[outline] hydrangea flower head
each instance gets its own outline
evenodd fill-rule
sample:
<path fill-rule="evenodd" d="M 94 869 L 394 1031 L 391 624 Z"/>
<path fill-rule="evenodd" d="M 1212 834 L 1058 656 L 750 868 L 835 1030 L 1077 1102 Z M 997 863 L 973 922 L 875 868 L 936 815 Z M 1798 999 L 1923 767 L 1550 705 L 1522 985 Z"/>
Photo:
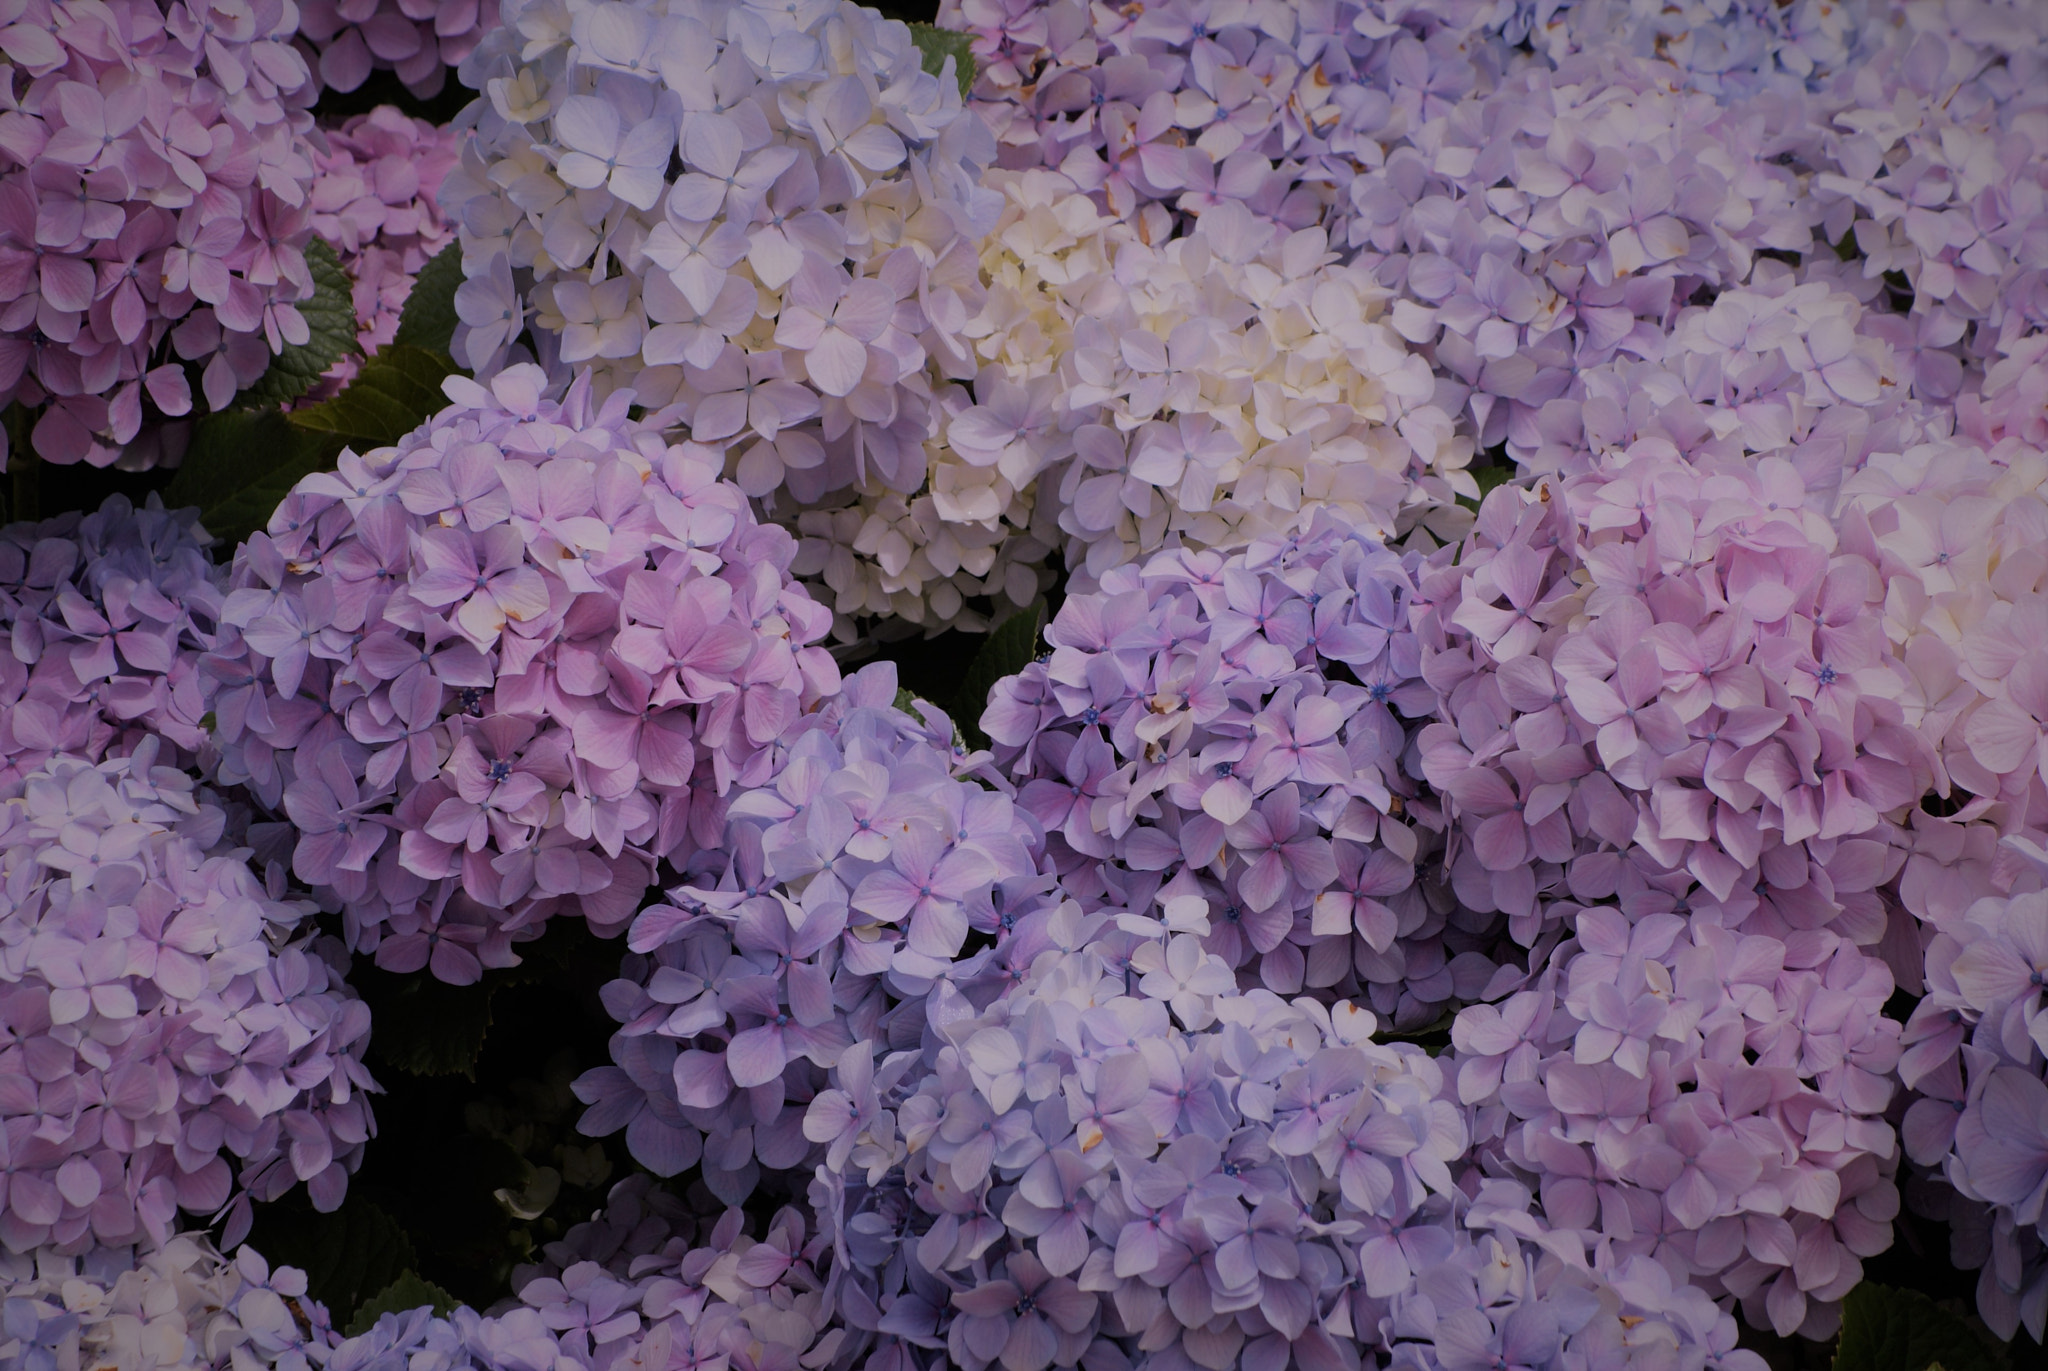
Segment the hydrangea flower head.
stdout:
<path fill-rule="evenodd" d="M 478 135 L 443 194 L 460 227 L 467 276 L 461 361 L 487 369 L 517 333 L 498 322 L 530 301 L 535 326 L 566 366 L 593 366 L 598 394 L 630 384 L 645 405 L 676 403 L 693 439 L 720 453 L 727 471 L 764 512 L 794 520 L 799 509 L 844 507 L 854 492 L 912 498 L 927 482 L 927 441 L 937 435 L 934 381 L 972 369 L 960 330 L 979 302 L 974 245 L 993 220 L 995 196 L 975 183 L 994 150 L 983 125 L 961 105 L 957 84 L 925 72 L 907 27 L 851 3 L 796 5 L 588 3 L 564 12 L 520 5 L 464 65 L 465 81 L 488 93 L 478 112 Z"/>
<path fill-rule="evenodd" d="M 250 871 L 247 850 L 223 842 L 229 816 L 181 770 L 159 765 L 159 746 L 148 739 L 130 755 L 97 764 L 61 754 L 20 778 L 0 815 L 0 865 L 7 873 L 0 922 L 0 983 L 9 1031 L 0 1053 L 13 1086 L 0 1106 L 10 1139 L 11 1173 L 0 1238 L 12 1252 L 52 1244 L 64 1252 L 169 1241 L 178 1211 L 210 1216 L 229 1210 L 229 1233 L 247 1232 L 250 1198 L 269 1200 L 303 1180 L 319 1209 L 337 1207 L 373 1125 L 364 1091 L 375 1088 L 361 1063 L 370 1017 L 326 959 L 337 951 L 299 934 L 308 906 L 281 898 Z"/>
<path fill-rule="evenodd" d="M 830 620 L 786 575 L 795 547 L 786 532 L 756 524 L 741 492 L 718 477 L 715 453 L 663 439 L 658 418 L 630 420 L 627 392 L 596 404 L 587 376 L 553 399 L 537 366 L 504 370 L 487 388 L 459 376 L 445 383 L 453 404 L 393 448 L 342 456 L 338 472 L 308 476 L 240 553 L 222 619 L 235 629 L 201 665 L 214 694 L 223 780 L 242 784 L 297 828 L 294 874 L 345 911 L 350 941 L 386 967 L 471 982 L 559 910 L 578 910 L 604 933 L 624 926 L 661 860 L 683 861 L 715 836 L 724 794 L 772 766 L 773 743 L 805 710 L 836 691 L 839 673 L 817 642 Z"/>
<path fill-rule="evenodd" d="M 27 35 L 9 51 L 7 132 L 0 139 L 0 262 L 0 398 L 38 412 L 30 438 L 35 455 L 55 463 L 113 464 L 143 431 L 144 423 L 226 406 L 287 343 L 305 343 L 309 328 L 295 306 L 314 290 L 302 252 L 308 236 L 312 75 L 290 43 L 297 11 L 278 0 L 187 0 L 76 4 L 36 0 L 12 21 L 11 31 Z M 146 442 L 132 449 L 130 464 L 152 465 L 160 449 Z M 195 398 L 188 372 L 201 377 Z"/>

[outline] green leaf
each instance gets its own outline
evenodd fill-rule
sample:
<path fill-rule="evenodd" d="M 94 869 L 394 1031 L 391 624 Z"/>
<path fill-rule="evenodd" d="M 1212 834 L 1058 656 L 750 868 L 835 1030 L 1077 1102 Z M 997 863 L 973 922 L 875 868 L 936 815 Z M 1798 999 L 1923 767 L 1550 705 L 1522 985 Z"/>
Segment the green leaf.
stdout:
<path fill-rule="evenodd" d="M 1516 473 L 1512 461 L 1506 458 L 1503 451 L 1495 460 L 1476 462 L 1467 469 L 1479 486 L 1479 496 L 1475 499 L 1459 496 L 1456 501 L 1465 507 L 1476 511 L 1494 489 L 1511 481 Z"/>
<path fill-rule="evenodd" d="M 235 398 L 237 408 L 267 408 L 291 402 L 306 393 L 316 380 L 345 356 L 360 354 L 350 280 L 331 245 L 315 237 L 304 251 L 315 286 L 314 295 L 296 306 L 309 327 L 309 340 L 303 345 L 289 345 L 273 359 L 266 373 Z"/>
<path fill-rule="evenodd" d="M 277 506 L 304 475 L 332 467 L 342 444 L 326 436 L 307 432 L 293 425 L 280 410 L 232 410 L 204 416 L 195 422 L 191 442 L 164 499 L 174 507 L 197 505 L 207 530 L 231 545 L 266 525 Z"/>
<path fill-rule="evenodd" d="M 493 1001 L 498 991 L 509 986 L 536 983 L 551 974 L 547 957 L 528 956 L 516 967 L 487 969 L 477 984 L 453 986 L 424 973 L 398 974 L 360 965 L 351 977 L 372 1013 L 373 1029 L 369 1051 L 376 1064 L 416 1076 L 463 1076 L 474 1080 L 476 1065 L 493 1020 Z"/>
<path fill-rule="evenodd" d="M 403 1313 L 424 1306 L 430 1306 L 436 1314 L 445 1316 L 459 1303 L 452 1295 L 408 1269 L 390 1284 L 363 1302 L 346 1328 L 345 1336 L 356 1337 L 370 1330 L 385 1313 Z"/>
<path fill-rule="evenodd" d="M 274 1265 L 290 1265 L 306 1271 L 309 1296 L 325 1304 L 337 1323 L 344 1323 L 367 1298 L 390 1287 L 417 1265 L 413 1244 L 397 1221 L 380 1207 L 351 1193 L 336 1212 L 322 1214 L 297 1195 L 257 1208 L 250 1243 Z"/>
<path fill-rule="evenodd" d="M 359 453 L 394 444 L 448 404 L 439 383 L 457 369 L 449 358 L 412 345 L 392 343 L 364 362 L 351 384 L 338 396 L 290 414 L 290 423 L 306 431 L 332 436 Z"/>
<path fill-rule="evenodd" d="M 1850 1292 L 1844 1301 L 1842 1330 L 1834 1362 L 1834 1371 L 1928 1371 L 1936 1362 L 1950 1371 L 2006 1371 L 2007 1359 L 2004 1349 L 1991 1344 L 1965 1321 L 1916 1291 L 1886 1287 L 1865 1281 Z"/>
<path fill-rule="evenodd" d="M 466 986 L 452 986 L 423 975 L 364 979 L 363 996 L 371 1005 L 373 1026 L 370 1053 L 379 1064 L 416 1076 L 462 1075 L 471 1078 L 491 1022 L 491 1002 L 497 985 L 488 981 Z"/>
<path fill-rule="evenodd" d="M 966 741 L 976 748 L 987 746 L 987 739 L 978 726 L 992 690 L 1002 678 L 1019 673 L 1037 656 L 1048 609 L 1042 600 L 1005 620 L 992 631 L 968 668 L 953 706 L 949 711 Z"/>
<path fill-rule="evenodd" d="M 454 296 L 463 279 L 459 244 L 452 242 L 422 267 L 404 305 L 393 342 L 452 357 L 452 335 L 459 321 L 454 306 Z"/>
<path fill-rule="evenodd" d="M 956 64 L 956 75 L 963 100 L 969 96 L 978 73 L 971 49 L 972 35 L 938 28 L 931 24 L 914 22 L 908 25 L 913 42 L 921 53 L 923 70 L 935 76 L 943 76 L 946 56 L 954 57 Z"/>

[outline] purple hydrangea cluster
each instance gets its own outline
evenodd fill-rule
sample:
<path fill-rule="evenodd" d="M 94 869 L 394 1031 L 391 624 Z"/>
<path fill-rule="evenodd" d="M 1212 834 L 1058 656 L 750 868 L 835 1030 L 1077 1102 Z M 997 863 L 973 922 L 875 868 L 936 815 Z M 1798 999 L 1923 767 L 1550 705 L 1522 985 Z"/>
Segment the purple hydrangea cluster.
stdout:
<path fill-rule="evenodd" d="M 638 915 L 627 938 L 632 954 L 604 996 L 622 1026 L 611 1042 L 615 1065 L 587 1073 L 575 1087 L 589 1107 L 579 1127 L 597 1136 L 623 1129 L 634 1158 L 664 1177 L 697 1165 L 711 1192 L 732 1205 L 747 1199 L 762 1172 L 806 1172 L 827 1150 L 806 1132 L 805 1109 L 853 1043 L 913 1030 L 932 984 L 976 974 L 990 953 L 967 951 L 1042 903 L 1052 880 L 1039 874 L 1043 839 L 1006 790 L 975 783 L 987 754 L 959 755 L 930 722 L 897 709 L 895 668 L 884 662 L 848 678 L 843 692 L 775 739 L 767 772 L 731 796 L 722 833 L 687 866 L 690 881 Z"/>
<path fill-rule="evenodd" d="M 19 779 L 0 814 L 0 1025 L 0 1105 L 8 1174 L 0 1244 L 17 1253 L 48 1244 L 65 1253 L 170 1240 L 179 1211 L 212 1216 L 227 1210 L 229 1237 L 248 1230 L 250 1199 L 271 1200 L 302 1181 L 321 1210 L 337 1207 L 374 1126 L 364 1092 L 375 1088 L 360 1060 L 370 1032 L 369 1012 L 341 983 L 333 947 L 300 935 L 309 907 L 251 873 L 247 850 L 224 841 L 230 816 L 182 770 L 159 765 L 159 744 L 149 739 L 128 756 L 100 763 L 59 755 Z"/>
<path fill-rule="evenodd" d="M 503 370 L 487 388 L 459 376 L 444 383 L 453 404 L 393 448 L 342 455 L 339 471 L 305 477 L 261 533 L 238 549 L 220 644 L 204 658 L 223 782 L 240 784 L 297 830 L 292 872 L 343 914 L 352 949 L 376 953 L 379 966 L 464 983 L 517 959 L 513 950 L 556 912 L 579 913 L 602 933 L 625 926 L 662 859 L 680 863 L 719 837 L 722 795 L 771 771 L 775 744 L 804 710 L 838 690 L 838 669 L 817 643 L 831 619 L 788 578 L 793 539 L 754 520 L 741 491 L 719 477 L 715 451 L 664 439 L 662 416 L 631 420 L 625 391 L 598 405 L 587 376 L 553 399 L 537 366 Z"/>
<path fill-rule="evenodd" d="M 427 100 L 441 93 L 450 70 L 458 66 L 500 22 L 498 0 L 317 0 L 299 3 L 298 45 L 324 88 L 344 92 L 357 90 L 374 70 L 390 70 L 415 95 Z"/>
<path fill-rule="evenodd" d="M 306 1273 L 287 1267 L 272 1268 L 252 1249 L 244 1247 L 229 1261 L 202 1238 L 181 1234 L 155 1250 L 100 1246 L 80 1257 L 63 1257 L 46 1248 L 31 1254 L 0 1253 L 0 1277 L 5 1283 L 4 1305 L 0 1305 L 0 1360 L 23 1371 L 68 1371 L 75 1367 L 170 1368 L 193 1371 L 305 1370 L 318 1362 L 333 1338 L 324 1307 L 306 1298 Z"/>
<path fill-rule="evenodd" d="M 7 630 L 9 651 L 0 657 L 0 775 L 13 780 L 62 754 L 96 760 L 134 750 L 146 737 L 159 740 L 183 762 L 194 763 L 206 748 L 206 695 L 196 658 L 215 641 L 224 594 L 194 510 L 167 512 L 153 495 L 142 510 L 116 494 L 98 512 L 0 528 L 0 625 Z"/>
<path fill-rule="evenodd" d="M 1406 1029 L 1431 1023 L 1447 1003 L 1478 995 L 1495 972 L 1485 955 L 1490 918 L 1474 923 L 1416 879 L 1416 863 L 1429 861 L 1414 806 L 1423 799 L 1401 761 L 1433 697 L 1421 677 L 1422 645 L 1410 627 L 1416 562 L 1326 522 L 1301 538 L 1260 540 L 1241 553 L 1169 551 L 1106 575 L 1101 592 L 1070 597 L 1047 632 L 1051 655 L 998 685 L 982 723 L 1022 805 L 1046 829 L 1049 852 L 1068 896 L 1133 910 L 1186 908 L 1187 928 L 1223 967 L 1278 994 L 1353 994 Z"/>
<path fill-rule="evenodd" d="M 382 106 L 326 132 L 327 152 L 316 156 L 316 177 L 309 192 L 313 232 L 332 246 L 349 276 L 361 350 L 367 356 L 395 338 L 404 304 L 422 267 L 456 237 L 435 201 L 440 185 L 458 158 L 456 131 L 407 116 L 392 106 Z M 323 398 L 347 385 L 360 363 L 347 356 L 328 372 L 308 399 Z"/>
<path fill-rule="evenodd" d="M 443 194 L 459 221 L 467 282 L 457 298 L 464 360 L 484 368 L 519 335 L 524 300 L 551 359 L 594 367 L 599 394 L 628 385 L 643 405 L 676 402 L 694 440 L 721 452 L 737 485 L 772 514 L 848 503 L 855 489 L 913 495 L 924 485 L 934 424 L 932 378 L 972 368 L 961 329 L 978 304 L 976 243 L 992 221 L 997 197 L 975 184 L 992 151 L 984 125 L 962 107 L 956 82 L 925 72 L 907 28 L 851 3 L 520 4 L 464 65 L 464 81 L 488 94 L 476 107 L 477 137 Z"/>
<path fill-rule="evenodd" d="M 832 1281 L 848 1333 L 836 1364 L 926 1365 L 938 1348 L 949 1365 L 1022 1371 L 1077 1366 L 1345 1365 L 1371 1347 L 1406 1367 L 1650 1365 L 1656 1355 L 1711 1356 L 1744 1371 L 1761 1364 L 1734 1350 L 1734 1319 L 1648 1259 L 1613 1257 L 1542 1230 L 1526 1190 L 1496 1179 L 1462 1189 L 1453 1171 L 1471 1142 L 1445 1070 L 1418 1046 L 1373 1042 L 1374 1016 L 1351 1003 L 1238 989 L 1226 964 L 1168 919 L 1068 902 L 1029 913 L 999 937 L 996 952 L 1013 971 L 934 988 L 922 1049 L 863 1042 L 847 1053 L 806 1117 L 807 1133 L 833 1143 L 812 1194 L 832 1238 Z"/>
<path fill-rule="evenodd" d="M 266 370 L 272 355 L 310 335 L 295 303 L 314 291 L 302 250 L 308 238 L 312 78 L 291 42 L 297 12 L 283 0 L 29 0 L 9 15 L 4 113 L 0 113 L 0 399 L 36 412 L 31 441 L 34 454 L 50 462 L 113 465 L 141 434 L 146 417 L 191 414 L 194 376 L 205 405 L 217 411 Z M 159 449 L 147 444 L 131 450 L 129 465 L 153 465 Z"/>

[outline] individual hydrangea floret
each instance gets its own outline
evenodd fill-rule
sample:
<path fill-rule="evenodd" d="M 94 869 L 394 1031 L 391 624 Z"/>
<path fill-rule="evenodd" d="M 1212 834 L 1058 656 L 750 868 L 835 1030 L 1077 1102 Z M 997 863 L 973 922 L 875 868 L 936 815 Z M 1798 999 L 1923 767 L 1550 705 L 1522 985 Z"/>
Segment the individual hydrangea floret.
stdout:
<path fill-rule="evenodd" d="M 221 408 L 266 370 L 273 355 L 310 337 L 296 305 L 315 289 L 302 251 L 308 240 L 312 75 L 291 43 L 297 9 L 281 0 L 115 0 L 111 3 L 29 0 L 9 14 L 6 108 L 0 129 L 0 399 L 35 414 L 29 441 L 35 455 L 53 463 L 153 465 L 167 446 L 136 442 L 146 423 Z"/>
<path fill-rule="evenodd" d="M 222 620 L 235 630 L 204 661 L 224 781 L 240 784 L 297 829 L 293 874 L 342 912 L 350 945 L 386 967 L 463 983 L 517 959 L 511 944 L 533 938 L 552 913 L 580 913 L 601 933 L 623 928 L 663 859 L 681 863 L 718 837 L 722 795 L 769 772 L 775 739 L 838 685 L 837 667 L 817 643 L 831 621 L 787 576 L 794 540 L 755 521 L 741 492 L 719 478 L 715 452 L 664 438 L 661 415 L 634 421 L 624 391 L 597 405 L 587 375 L 556 400 L 532 364 L 501 371 L 488 389 L 459 376 L 444 383 L 453 404 L 392 448 L 341 455 L 339 471 L 305 477 L 261 533 L 240 548 Z"/>
<path fill-rule="evenodd" d="M 210 1217 L 227 1210 L 230 1239 L 248 1230 L 250 1199 L 271 1200 L 303 1180 L 320 1210 L 337 1207 L 373 1127 L 366 1091 L 375 1088 L 361 1062 L 371 1019 L 330 962 L 340 951 L 301 930 L 310 908 L 253 875 L 246 850 L 223 841 L 230 816 L 182 771 L 161 765 L 153 738 L 129 755 L 98 764 L 60 755 L 19 779 L 0 813 L 0 994 L 0 1073 L 19 1085 L 0 1104 L 10 1148 L 10 1173 L 0 1243 L 19 1253 L 50 1243 L 63 1252 L 170 1240 L 179 1211 Z"/>

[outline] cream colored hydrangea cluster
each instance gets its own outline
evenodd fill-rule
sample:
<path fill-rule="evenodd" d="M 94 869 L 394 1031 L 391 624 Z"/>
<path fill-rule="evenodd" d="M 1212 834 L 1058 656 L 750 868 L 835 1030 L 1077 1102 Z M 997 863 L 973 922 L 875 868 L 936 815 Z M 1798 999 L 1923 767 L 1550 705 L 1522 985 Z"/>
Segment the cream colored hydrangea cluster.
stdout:
<path fill-rule="evenodd" d="M 1069 565 L 1083 586 L 1172 542 L 1218 549 L 1304 528 L 1314 509 L 1328 509 L 1346 526 L 1391 540 L 1479 489 L 1467 470 L 1474 448 L 1433 401 L 1438 385 L 1429 365 L 1380 317 L 1392 294 L 1378 283 L 1365 256 L 1341 265 L 1321 229 L 1286 230 L 1231 201 L 1207 209 L 1190 234 L 1162 241 L 1163 209 L 1140 214 L 1106 277 L 1090 282 L 1071 318 L 1072 342 L 1058 363 L 1058 427 L 1074 450 L 1058 473 L 1056 495 Z"/>
<path fill-rule="evenodd" d="M 1005 195 L 1005 213 L 983 247 L 984 307 L 962 330 L 980 365 L 970 390 L 950 386 L 940 400 L 926 489 L 909 499 L 876 486 L 850 508 L 801 516 L 805 573 L 824 577 L 841 614 L 894 614 L 931 627 L 977 627 L 958 606 L 976 594 L 990 596 L 998 615 L 1037 592 L 1036 562 L 1057 545 L 1080 587 L 1171 543 L 1223 549 L 1303 527 L 1313 508 L 1330 507 L 1348 526 L 1394 538 L 1427 521 L 1437 537 L 1456 530 L 1455 496 L 1479 493 L 1467 469 L 1474 448 L 1433 401 L 1437 385 L 1428 365 L 1380 317 L 1389 295 L 1363 261 L 1341 266 L 1319 229 L 1289 232 L 1231 202 L 1210 207 L 1187 236 L 1172 238 L 1169 212 L 1155 204 L 1126 221 L 1107 214 L 1062 173 L 1037 169 L 989 173 L 985 182 Z"/>
<path fill-rule="evenodd" d="M 1867 524 L 1887 584 L 1885 630 L 1909 676 L 1905 723 L 1926 739 L 1940 759 L 1939 788 L 1950 813 L 1912 815 L 1914 851 L 1900 889 L 1910 912 L 1935 928 L 1961 916 L 1974 899 L 2012 893 L 2014 879 L 2025 873 L 2018 846 L 1997 847 L 2000 835 L 2037 850 L 2048 843 L 2048 454 L 2022 436 L 1968 433 L 1915 444 L 1902 453 L 1876 455 L 1844 481 L 1843 498 Z M 1985 392 L 1994 402 L 2003 376 L 1994 366 Z"/>
<path fill-rule="evenodd" d="M 129 1248 L 96 1248 L 82 1258 L 61 1256 L 47 1248 L 27 1253 L 0 1253 L 0 1279 L 6 1286 L 6 1321 L 0 1329 L 0 1363 L 10 1367 L 118 1368 L 122 1371 L 305 1371 L 322 1362 L 332 1337 L 325 1308 L 306 1299 L 305 1273 L 285 1266 L 273 1269 L 248 1246 L 229 1261 L 204 1240 L 183 1234 L 144 1256 Z"/>

